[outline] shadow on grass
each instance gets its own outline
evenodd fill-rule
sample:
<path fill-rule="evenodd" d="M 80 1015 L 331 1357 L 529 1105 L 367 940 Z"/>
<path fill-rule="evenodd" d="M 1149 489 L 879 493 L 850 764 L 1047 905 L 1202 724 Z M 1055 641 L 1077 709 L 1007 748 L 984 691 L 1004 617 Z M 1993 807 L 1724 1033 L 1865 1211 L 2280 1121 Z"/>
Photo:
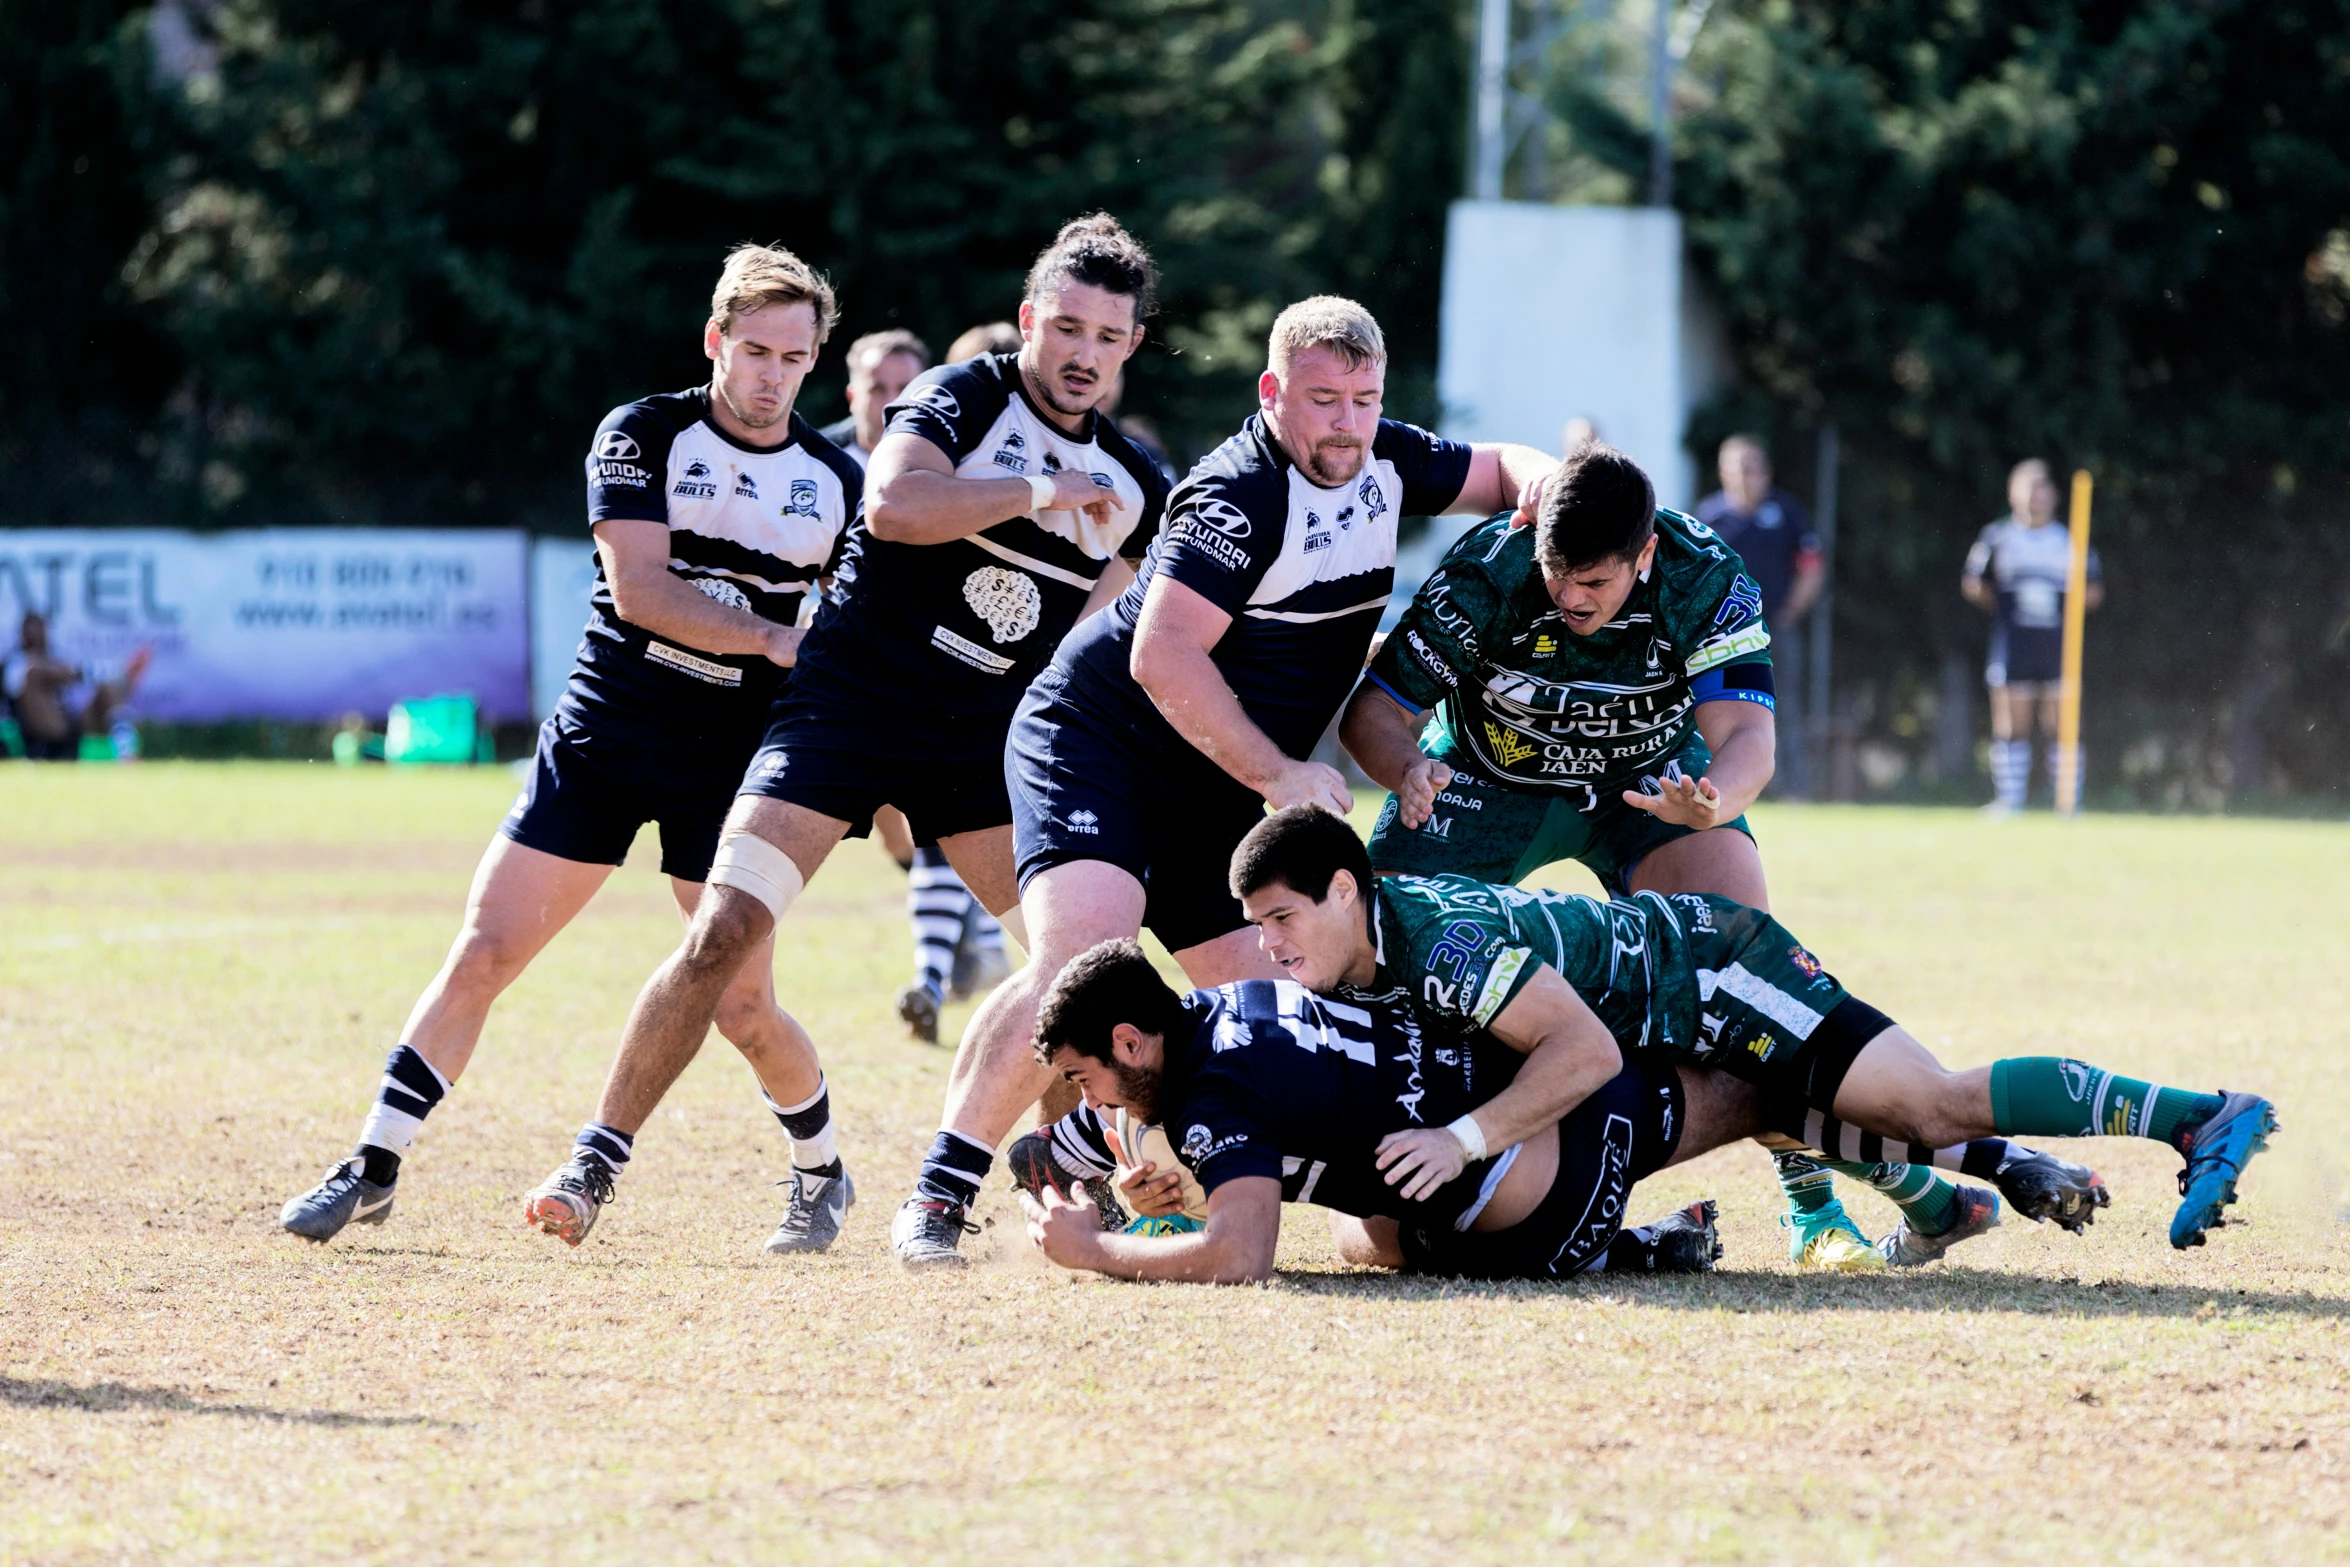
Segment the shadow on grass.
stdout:
<path fill-rule="evenodd" d="M 1467 1280 L 1357 1272 L 1280 1272 L 1275 1287 L 1300 1294 L 1348 1299 L 1424 1302 L 1466 1298 L 1504 1300 L 1577 1299 L 1671 1310 L 1766 1314 L 1788 1312 L 1971 1312 L 2098 1317 L 2191 1318 L 2270 1313 L 2324 1320 L 2350 1320 L 2350 1299 L 2330 1295 L 2197 1286 L 2169 1286 L 1951 1268 L 1918 1275 L 1806 1276 L 1721 1270 L 1696 1278 L 1598 1274 L 1556 1282 Z"/>
<path fill-rule="evenodd" d="M 91 1413 L 114 1413 L 133 1410 L 202 1414 L 337 1428 L 431 1427 L 458 1430 L 456 1423 L 420 1416 L 372 1416 L 329 1410 L 289 1410 L 248 1403 L 210 1401 L 172 1389 L 138 1387 L 116 1382 L 100 1382 L 82 1386 L 50 1379 L 24 1379 L 0 1375 L 0 1403 L 17 1407 L 73 1409 Z"/>

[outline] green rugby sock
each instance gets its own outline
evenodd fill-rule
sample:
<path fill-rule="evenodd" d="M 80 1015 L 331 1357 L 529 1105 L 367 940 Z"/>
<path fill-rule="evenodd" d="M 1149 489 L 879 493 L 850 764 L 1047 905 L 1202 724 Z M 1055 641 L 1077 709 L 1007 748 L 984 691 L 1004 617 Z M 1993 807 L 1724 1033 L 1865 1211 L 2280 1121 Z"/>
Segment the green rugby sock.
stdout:
<path fill-rule="evenodd" d="M 1791 1211 L 1799 1215 L 1815 1215 L 1837 1206 L 1830 1167 L 1810 1154 L 1794 1151 L 1781 1151 L 1774 1154 L 1780 1183 Z"/>
<path fill-rule="evenodd" d="M 1990 1090 L 1994 1130 L 2002 1135 L 2145 1137 L 2178 1146 L 2180 1133 L 2208 1119 L 2223 1104 L 2220 1096 L 2177 1089 L 2125 1077 L 2071 1058 L 2027 1057 L 2000 1060 L 1991 1067 Z"/>
<path fill-rule="evenodd" d="M 1925 1165 L 1892 1163 L 1867 1164 L 1835 1160 L 1822 1161 L 1826 1169 L 1865 1184 L 1897 1204 L 1917 1235 L 1932 1236 L 1948 1230 L 1957 1218 L 1955 1187 Z"/>

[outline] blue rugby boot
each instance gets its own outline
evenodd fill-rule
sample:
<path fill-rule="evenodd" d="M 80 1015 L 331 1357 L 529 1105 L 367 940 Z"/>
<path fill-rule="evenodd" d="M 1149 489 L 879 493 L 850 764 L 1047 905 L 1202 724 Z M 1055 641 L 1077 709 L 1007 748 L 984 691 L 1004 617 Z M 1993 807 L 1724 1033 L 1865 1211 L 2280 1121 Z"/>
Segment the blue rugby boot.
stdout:
<path fill-rule="evenodd" d="M 318 1243 L 332 1238 L 349 1224 L 381 1224 L 388 1218 L 394 1203 L 396 1181 L 379 1186 L 364 1179 L 364 1159 L 356 1153 L 328 1169 L 318 1186 L 289 1200 L 282 1209 L 278 1221 L 285 1231 Z"/>
<path fill-rule="evenodd" d="M 1999 1196 L 1986 1188 L 1958 1183 L 1952 1188 L 1958 1214 L 1949 1228 L 1930 1235 L 1917 1231 L 1905 1217 L 1875 1247 L 1892 1268 L 1917 1267 L 1939 1260 L 1951 1247 L 1987 1232 L 2001 1223 L 2001 1206 Z"/>
<path fill-rule="evenodd" d="M 2205 1244 L 2207 1230 L 2225 1225 L 2224 1208 L 2236 1200 L 2237 1179 L 2253 1155 L 2262 1151 L 2277 1126 L 2273 1103 L 2257 1095 L 2223 1092 L 2223 1106 L 2209 1118 L 2180 1136 L 2181 1150 L 2189 1161 L 2177 1179 L 2183 1200 L 2169 1229 L 2171 1244 L 2178 1250 Z"/>

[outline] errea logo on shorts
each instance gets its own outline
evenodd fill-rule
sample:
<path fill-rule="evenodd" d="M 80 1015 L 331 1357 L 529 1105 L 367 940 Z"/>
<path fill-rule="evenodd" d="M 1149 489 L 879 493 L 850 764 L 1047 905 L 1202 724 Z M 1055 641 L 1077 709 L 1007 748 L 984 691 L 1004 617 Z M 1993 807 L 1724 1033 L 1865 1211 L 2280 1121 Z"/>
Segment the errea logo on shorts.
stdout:
<path fill-rule="evenodd" d="M 1069 814 L 1065 821 L 1069 831 L 1097 836 L 1099 831 L 1097 814 L 1088 809 L 1081 808 Z"/>

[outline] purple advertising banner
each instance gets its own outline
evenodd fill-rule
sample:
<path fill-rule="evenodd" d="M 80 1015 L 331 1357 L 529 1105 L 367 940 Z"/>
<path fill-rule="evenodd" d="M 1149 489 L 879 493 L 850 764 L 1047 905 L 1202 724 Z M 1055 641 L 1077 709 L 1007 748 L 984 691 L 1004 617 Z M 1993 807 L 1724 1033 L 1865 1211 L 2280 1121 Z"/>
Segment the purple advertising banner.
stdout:
<path fill-rule="evenodd" d="M 53 655 L 107 679 L 140 647 L 152 649 L 153 663 L 130 704 L 137 716 L 166 721 L 261 719 L 331 722 L 354 710 L 379 725 L 395 700 L 441 694 L 470 694 L 493 723 L 530 718 L 527 539 L 520 531 L 283 529 L 201 534 L 161 530 L 0 530 L 0 650 L 14 652 L 25 612 L 47 616 Z"/>

